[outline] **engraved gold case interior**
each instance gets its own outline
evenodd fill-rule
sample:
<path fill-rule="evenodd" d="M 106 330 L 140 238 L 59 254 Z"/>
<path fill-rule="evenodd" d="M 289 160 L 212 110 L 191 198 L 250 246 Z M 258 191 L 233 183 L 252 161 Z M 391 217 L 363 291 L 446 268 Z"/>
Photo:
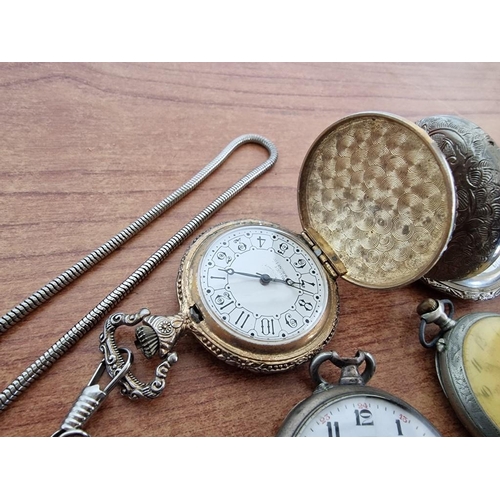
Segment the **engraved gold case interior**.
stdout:
<path fill-rule="evenodd" d="M 201 259 L 212 241 L 222 233 L 231 229 L 247 225 L 258 225 L 279 229 L 298 241 L 298 236 L 274 224 L 255 220 L 241 220 L 220 224 L 202 234 L 192 245 L 185 254 L 179 271 L 178 294 L 182 315 L 191 317 L 189 328 L 207 349 L 220 359 L 230 364 L 255 371 L 265 371 L 272 372 L 290 369 L 306 361 L 321 349 L 324 344 L 330 340 L 336 328 L 339 305 L 337 286 L 334 280 L 327 276 L 325 280 L 328 286 L 326 309 L 320 321 L 306 334 L 292 341 L 268 344 L 254 342 L 231 330 L 231 325 L 222 325 L 205 305 L 202 296 L 197 275 Z M 304 242 L 300 242 L 306 251 L 313 255 Z M 197 309 L 197 314 L 193 315 L 193 306 Z"/>
<path fill-rule="evenodd" d="M 320 235 L 329 247 L 325 252 L 334 254 L 347 269 L 344 278 L 353 283 L 364 287 L 384 289 L 402 286 L 415 281 L 427 273 L 440 258 L 453 232 L 456 206 L 453 176 L 444 156 L 426 132 L 408 120 L 391 114 L 370 112 L 351 115 L 333 124 L 321 134 L 308 151 L 303 163 L 299 180 L 298 193 L 299 215 L 306 232 Z"/>

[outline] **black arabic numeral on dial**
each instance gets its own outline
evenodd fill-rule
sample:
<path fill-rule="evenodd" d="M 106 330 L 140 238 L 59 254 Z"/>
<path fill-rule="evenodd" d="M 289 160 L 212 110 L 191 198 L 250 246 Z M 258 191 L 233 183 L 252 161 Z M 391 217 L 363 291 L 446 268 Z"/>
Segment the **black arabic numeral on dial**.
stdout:
<path fill-rule="evenodd" d="M 287 243 L 281 242 L 283 243 L 280 243 L 278 248 L 277 253 L 281 255 L 284 255 L 286 251 L 287 251 L 289 247 Z"/>
<path fill-rule="evenodd" d="M 396 419 L 395 422 L 397 427 L 398 435 L 399 436 L 403 436 L 402 428 L 401 425 L 401 421 L 400 419 Z"/>
<path fill-rule="evenodd" d="M 245 313 L 243 310 L 235 321 L 235 325 L 241 327 L 239 328 L 243 328 L 248 319 L 249 319 L 250 315 L 249 313 Z M 242 322 L 241 325 L 238 325 L 241 319 Z"/>
<path fill-rule="evenodd" d="M 293 264 L 296 268 L 301 269 L 305 267 L 306 265 L 306 261 L 304 259 L 300 258 L 299 258 L 296 263 L 293 263 Z"/>
<path fill-rule="evenodd" d="M 303 307 L 306 311 L 310 312 L 314 307 L 312 303 L 308 302 L 303 299 L 300 299 L 298 302 L 299 306 Z"/>
<path fill-rule="evenodd" d="M 333 430 L 336 432 L 335 433 L 335 437 L 340 437 L 340 433 L 339 424 L 336 420 L 334 423 L 334 429 L 333 428 L 332 430 L 332 424 L 330 421 L 328 422 L 327 423 L 328 437 L 334 437 L 333 432 Z"/>
<path fill-rule="evenodd" d="M 298 322 L 294 319 L 290 313 L 287 313 L 285 316 L 285 322 L 288 326 L 292 328 L 296 328 L 298 324 Z"/>
<path fill-rule="evenodd" d="M 374 424 L 371 411 L 367 410 L 368 409 L 366 409 L 360 410 L 355 410 L 356 420 L 356 425 L 359 426 L 374 425 Z"/>
<path fill-rule="evenodd" d="M 273 335 L 275 334 L 274 325 L 274 319 L 262 318 L 261 321 L 261 330 L 263 335 Z"/>
<path fill-rule="evenodd" d="M 309 285 L 312 287 L 316 286 L 314 282 L 305 281 L 304 279 L 301 279 L 300 282 L 302 287 L 305 288 L 307 283 Z"/>

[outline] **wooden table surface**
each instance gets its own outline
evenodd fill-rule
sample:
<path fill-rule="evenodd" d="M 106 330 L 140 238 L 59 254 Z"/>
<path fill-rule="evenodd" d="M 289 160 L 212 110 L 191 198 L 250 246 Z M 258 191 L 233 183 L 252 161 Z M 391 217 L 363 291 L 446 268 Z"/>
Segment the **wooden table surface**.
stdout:
<path fill-rule="evenodd" d="M 390 63 L 342 64 L 283 63 L 249 64 L 50 64 L 0 64 L 0 184 L 0 265 L 2 280 L 0 307 L 2 314 L 113 236 L 199 171 L 233 138 L 246 133 L 260 133 L 275 143 L 280 154 L 276 166 L 218 212 L 202 229 L 224 221 L 253 218 L 275 222 L 295 232 L 300 232 L 296 193 L 299 170 L 308 147 L 327 126 L 350 113 L 373 110 L 392 112 L 413 121 L 435 114 L 459 115 L 476 123 L 498 141 L 500 137 L 500 64 L 416 64 Z M 179 361 L 169 373 L 165 393 L 157 399 L 132 402 L 113 391 L 85 428 L 93 436 L 274 436 L 291 406 L 311 394 L 312 386 L 307 365 L 279 375 L 256 375 L 219 362 L 189 334 L 177 346 Z M 434 353 L 420 347 L 416 305 L 426 297 L 445 298 L 419 282 L 398 290 L 376 291 L 357 287 L 339 279 L 340 313 L 336 334 L 327 347 L 349 357 L 359 348 L 374 354 L 378 369 L 370 384 L 402 398 L 428 417 L 444 436 L 468 436 L 443 395 L 434 370 Z M 267 157 L 262 147 L 248 145 L 238 151 L 218 173 L 111 256 L 0 337 L 0 382 L 2 390 L 211 200 Z M 102 321 L 0 415 L 0 436 L 49 436 L 56 430 L 102 358 L 97 345 Z M 146 306 L 156 315 L 178 312 L 175 287 L 177 270 L 188 240 L 114 310 L 133 313 Z M 457 317 L 474 311 L 500 312 L 499 299 L 482 302 L 455 300 Z M 146 378 L 151 376 L 138 352 L 134 366 Z"/>

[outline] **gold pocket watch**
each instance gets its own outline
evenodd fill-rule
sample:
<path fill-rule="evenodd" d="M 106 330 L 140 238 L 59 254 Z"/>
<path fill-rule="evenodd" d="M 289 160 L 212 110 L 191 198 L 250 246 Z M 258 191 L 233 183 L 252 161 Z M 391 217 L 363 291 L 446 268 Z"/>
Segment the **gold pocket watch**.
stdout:
<path fill-rule="evenodd" d="M 136 325 L 136 345 L 150 358 L 159 352 L 162 360 L 153 383 L 143 384 L 130 374 L 123 383 L 128 395 L 154 397 L 162 389 L 167 371 L 176 359 L 173 349 L 178 339 L 189 330 L 217 358 L 236 366 L 258 372 L 277 372 L 287 370 L 311 359 L 333 336 L 337 322 L 339 302 L 336 281 L 340 276 L 354 284 L 375 289 L 400 287 L 415 281 L 428 273 L 439 260 L 452 234 L 457 209 L 452 172 L 438 146 L 422 128 L 403 118 L 391 114 L 370 112 L 351 115 L 335 123 L 323 132 L 310 148 L 303 162 L 298 182 L 298 208 L 303 230 L 299 235 L 272 223 L 252 220 L 229 222 L 208 230 L 195 241 L 183 257 L 176 286 L 181 311 L 173 316 L 153 316 L 146 309 L 135 315 L 113 315 L 106 324 L 101 339 L 101 349 L 105 355 L 110 376 L 122 366 L 121 356 L 114 335 L 116 328 L 124 324 Z"/>
<path fill-rule="evenodd" d="M 122 379 L 129 395 L 155 397 L 159 386 L 171 365 L 176 359 L 173 349 L 179 338 L 189 330 L 217 358 L 235 366 L 257 372 L 277 372 L 290 369 L 306 361 L 331 338 L 337 321 L 338 311 L 338 295 L 335 280 L 331 279 L 315 253 L 300 237 L 272 223 L 253 220 L 225 222 L 210 229 L 197 238 L 183 256 L 178 274 L 177 287 L 180 311 L 172 316 L 157 316 L 144 309 L 135 315 L 115 314 L 107 320 L 101 338 L 101 347 L 107 359 L 120 363 L 119 349 L 113 332 L 121 325 L 139 325 L 136 329 L 136 344 L 149 359 L 158 353 L 164 361 L 154 381 L 149 384 L 140 383 L 134 376 Z M 110 361 L 111 373 L 116 369 Z"/>
<path fill-rule="evenodd" d="M 479 436 L 500 436 L 500 315 L 491 313 L 474 313 L 465 315 L 457 320 L 453 320 L 454 308 L 451 300 L 441 300 L 427 299 L 418 306 L 417 311 L 421 318 L 419 338 L 423 347 L 436 349 L 436 369 L 441 386 L 452 407 L 463 424 L 471 434 Z M 431 322 L 439 326 L 440 330 L 431 340 L 427 340 L 425 329 Z"/>
<path fill-rule="evenodd" d="M 310 375 L 316 387 L 312 395 L 295 406 L 286 417 L 277 435 L 281 437 L 436 437 L 441 435 L 428 420 L 414 408 L 402 400 L 384 391 L 365 386 L 374 374 L 376 365 L 373 355 L 359 350 L 354 358 L 342 358 L 335 352 L 322 352 L 314 357 L 310 365 Z M 341 376 L 337 385 L 329 384 L 319 373 L 320 366 L 328 360 L 341 369 Z M 364 371 L 359 374 L 359 369 L 365 363 Z"/>

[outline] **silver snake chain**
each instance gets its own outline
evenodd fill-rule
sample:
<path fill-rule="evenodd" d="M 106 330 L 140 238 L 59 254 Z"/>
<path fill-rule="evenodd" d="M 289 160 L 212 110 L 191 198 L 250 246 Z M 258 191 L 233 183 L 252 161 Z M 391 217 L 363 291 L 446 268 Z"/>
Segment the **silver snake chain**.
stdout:
<path fill-rule="evenodd" d="M 4 410 L 79 340 L 88 332 L 179 246 L 218 210 L 256 179 L 271 168 L 277 161 L 278 153 L 274 144 L 263 136 L 252 134 L 245 134 L 233 140 L 208 164 L 187 182 L 119 233 L 6 313 L 0 320 L 0 335 L 7 330 L 57 293 L 129 240 L 198 186 L 214 171 L 237 149 L 244 144 L 253 143 L 260 145 L 267 149 L 269 156 L 267 160 L 243 177 L 200 212 L 145 261 L 142 265 L 83 317 L 42 355 L 16 378 L 0 395 L 0 411 Z"/>

